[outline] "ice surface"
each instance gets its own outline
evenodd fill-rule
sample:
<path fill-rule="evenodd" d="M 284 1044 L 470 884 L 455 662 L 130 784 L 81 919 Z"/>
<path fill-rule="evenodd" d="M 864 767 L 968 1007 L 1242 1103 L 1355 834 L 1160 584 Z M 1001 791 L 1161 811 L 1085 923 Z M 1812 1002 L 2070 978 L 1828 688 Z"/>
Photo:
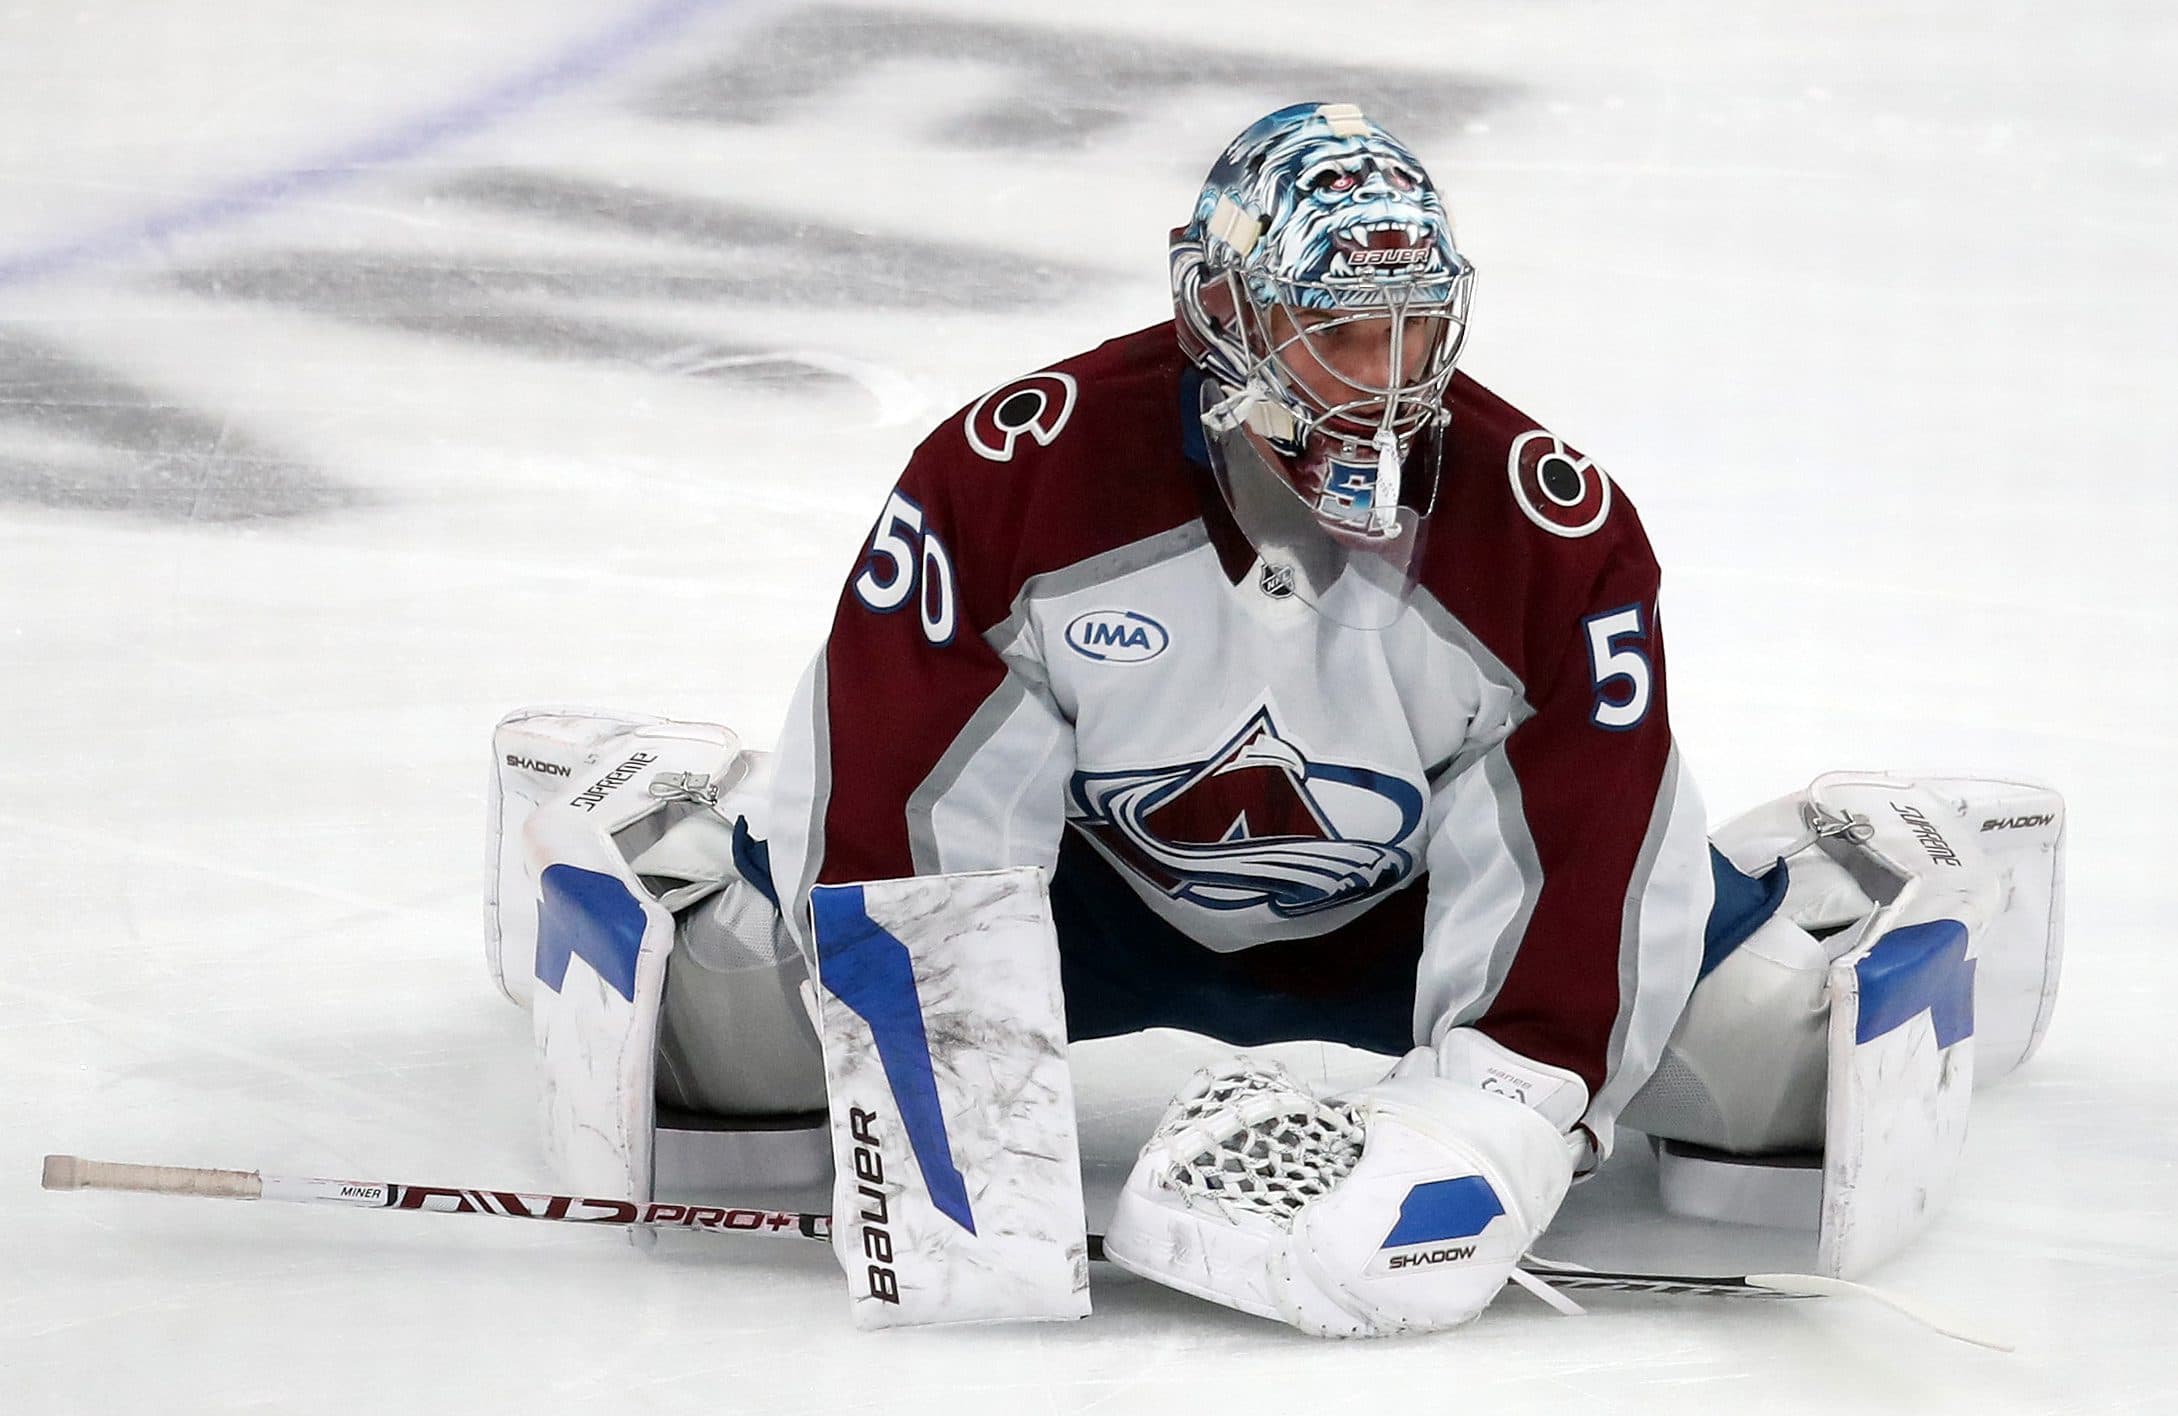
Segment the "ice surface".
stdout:
<path fill-rule="evenodd" d="M 2178 1112 L 2170 1086 L 2177 613 L 2163 584 L 2177 519 L 2176 20 L 2155 0 L 1744 5 L 1721 0 L 1346 3 L 782 6 L 715 0 L 388 0 L 364 7 L 82 0 L 12 7 L 0 55 L 0 705 L 7 793 L 0 805 L 0 1412 L 926 1411 L 2165 1411 L 2178 1384 Z M 1482 275 L 1468 367 L 1607 465 L 1640 506 L 1667 570 L 1675 724 L 1718 818 L 1840 766 L 2031 774 L 2062 786 L 2072 807 L 2070 957 L 2050 1041 L 2025 1072 L 1978 1099 L 1958 1198 L 1881 1281 L 2016 1338 L 2011 1358 L 1946 1343 L 1867 1306 L 1599 1296 L 1578 1322 L 1512 1294 L 1464 1334 L 1377 1346 L 1318 1344 L 1107 1271 L 1081 1325 L 857 1335 L 824 1247 L 669 1235 L 647 1255 L 604 1232 L 37 1190 L 44 1152 L 358 1178 L 548 1189 L 531 1107 L 526 1023 L 489 985 L 478 945 L 485 743 L 493 719 L 520 702 L 589 702 L 727 722 L 766 742 L 887 484 L 928 423 L 993 383 L 1163 313 L 1163 240 L 1220 143 L 1274 102 L 1355 96 L 1429 156 Z M 1637 1145 L 1568 1203 L 1558 1253 L 1728 1268 L 1791 1261 L 1777 1240 L 1657 1221 Z M 1107 1191 L 1199 1046 L 1164 1034 L 1081 1050 L 1085 1151 Z M 1301 1067 L 1351 1077 L 1366 1064 L 1304 1047 Z"/>

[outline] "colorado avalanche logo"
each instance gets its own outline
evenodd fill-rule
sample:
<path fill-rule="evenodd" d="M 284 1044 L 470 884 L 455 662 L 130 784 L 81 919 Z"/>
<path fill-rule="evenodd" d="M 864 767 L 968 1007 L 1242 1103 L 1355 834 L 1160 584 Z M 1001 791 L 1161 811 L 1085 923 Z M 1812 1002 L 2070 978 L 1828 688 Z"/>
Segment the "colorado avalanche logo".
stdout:
<path fill-rule="evenodd" d="M 1076 401 L 1077 385 L 1071 375 L 1047 370 L 1020 378 L 984 394 L 971 408 L 965 418 L 966 439 L 977 454 L 991 461 L 1011 461 L 1018 440 L 1025 435 L 1041 446 L 1048 446 L 1065 427 Z"/>
<path fill-rule="evenodd" d="M 1599 466 L 1566 448 L 1555 436 L 1539 428 L 1523 434 L 1513 442 L 1508 459 L 1508 476 L 1515 499 L 1525 515 L 1544 530 L 1563 538 L 1582 538 L 1600 528 L 1609 513 L 1612 497 L 1611 482 Z"/>
<path fill-rule="evenodd" d="M 1268 707 L 1258 709 L 1235 735 L 1206 759 L 1164 769 L 1076 774 L 1069 785 L 1073 820 L 1120 862 L 1174 899 L 1217 911 L 1265 907 L 1281 918 L 1300 917 L 1388 892 L 1412 876 L 1416 857 L 1401 845 L 1421 824 L 1424 801 L 1419 787 L 1401 778 L 1364 768 L 1311 762 L 1282 735 Z"/>

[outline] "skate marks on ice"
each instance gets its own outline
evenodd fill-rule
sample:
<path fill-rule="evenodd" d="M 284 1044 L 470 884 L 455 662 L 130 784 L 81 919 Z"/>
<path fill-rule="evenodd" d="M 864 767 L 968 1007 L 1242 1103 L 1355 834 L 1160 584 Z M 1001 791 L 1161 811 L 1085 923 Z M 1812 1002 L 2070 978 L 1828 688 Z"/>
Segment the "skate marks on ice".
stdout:
<path fill-rule="evenodd" d="M 773 398 L 859 404 L 872 426 L 895 426 L 929 414 L 910 379 L 855 352 L 896 342 L 870 322 L 925 312 L 1017 313 L 1094 294 L 1110 286 L 1115 272 L 1002 243 L 874 232 L 835 203 L 783 210 L 775 172 L 762 161 L 699 175 L 725 192 L 605 181 L 576 167 L 478 165 L 373 198 L 372 211 L 404 230 L 443 230 L 448 206 L 467 211 L 460 247 L 337 236 L 309 245 L 259 244 L 158 270 L 145 294 L 268 309 L 517 360 L 549 360 Z M 985 71 L 956 108 L 925 106 L 914 138 L 935 148 L 1060 154 L 1121 142 L 1175 96 L 1230 93 L 1235 111 L 1317 89 L 1355 96 L 1419 131 L 1448 130 L 1507 100 L 1507 86 L 1368 65 L 1308 62 L 1111 33 L 868 7 L 816 6 L 742 28 L 678 72 L 598 100 L 672 150 L 671 129 L 751 128 L 750 152 L 888 66 L 939 63 Z M 100 365 L 91 339 L 21 325 L 0 341 L 0 501 L 183 522 L 276 519 L 350 510 L 391 496 L 336 475 L 238 413 L 193 406 L 192 395 L 146 388 Z M 428 144 L 383 140 L 320 174 L 348 179 L 414 159 Z M 319 202 L 325 181 L 263 182 L 269 198 L 204 210 L 236 220 L 277 204 Z M 460 110 L 481 122 L 511 117 L 536 82 L 495 87 Z M 781 313 L 821 310 L 832 334 L 784 347 L 768 330 Z M 99 260 L 143 249 L 143 240 L 99 246 Z M 581 77 L 599 83 L 611 67 L 584 62 Z M 212 317 L 206 326 L 237 338 L 232 322 Z M 851 153 L 835 175 L 852 183 Z"/>
<path fill-rule="evenodd" d="M 374 500 L 368 492 L 335 480 L 264 436 L 236 426 L 232 418 L 187 407 L 26 333 L 0 326 L 0 502 L 136 515 L 159 520 L 222 522 L 347 510 Z"/>
<path fill-rule="evenodd" d="M 331 319 L 543 359 L 579 360 L 655 376 L 713 381 L 775 393 L 827 392 L 858 385 L 886 404 L 882 372 L 842 354 L 832 358 L 740 337 L 733 331 L 732 309 L 817 310 L 850 321 L 866 312 L 957 309 L 970 291 L 978 308 L 1014 312 L 1056 291 L 1085 289 L 1099 278 L 1087 269 L 983 246 L 862 233 L 837 225 L 691 194 L 633 188 L 550 171 L 482 168 L 458 174 L 426 194 L 426 201 L 462 203 L 511 224 L 527 221 L 624 240 L 642 254 L 524 255 L 510 233 L 509 248 L 416 252 L 292 249 L 258 252 L 172 271 L 169 283 L 205 298 L 276 305 Z M 672 320 L 627 311 L 641 305 L 672 308 Z M 687 248 L 671 260 L 653 254 L 665 243 Z M 692 336 L 690 318 L 709 328 Z"/>
<path fill-rule="evenodd" d="M 1449 131 L 1510 99 L 1512 87 L 1499 81 L 1338 61 L 1315 49 L 1277 58 L 1161 38 L 929 14 L 880 7 L 818 5 L 790 14 L 745 45 L 658 85 L 638 106 L 656 119 L 745 126 L 789 121 L 885 65 L 902 61 L 967 65 L 998 72 L 1002 87 L 971 89 L 962 109 L 933 106 L 923 133 L 933 144 L 1026 152 L 1087 149 L 1141 118 L 1152 106 L 1194 93 L 1233 94 L 1235 119 L 1302 96 L 1334 96 L 1354 102 L 1404 134 Z"/>

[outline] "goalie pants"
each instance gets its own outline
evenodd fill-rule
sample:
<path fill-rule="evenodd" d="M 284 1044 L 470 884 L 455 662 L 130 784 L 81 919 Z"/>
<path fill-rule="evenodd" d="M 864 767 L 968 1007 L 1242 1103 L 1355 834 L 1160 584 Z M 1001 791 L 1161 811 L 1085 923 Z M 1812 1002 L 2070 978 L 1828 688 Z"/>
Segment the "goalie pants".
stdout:
<path fill-rule="evenodd" d="M 1079 1042 L 1165 1026 L 1203 1034 L 1237 1046 L 1304 1040 L 1331 1041 L 1391 1056 L 1416 1046 L 1415 981 L 1422 946 L 1427 876 L 1398 891 L 1355 920 L 1327 934 L 1221 954 L 1203 948 L 1152 912 L 1094 848 L 1072 831 L 1067 832 L 1051 888 L 1070 1038 Z M 1711 850 L 1717 900 L 1704 934 L 1701 973 L 1705 976 L 1777 909 L 1783 898 L 1784 871 L 1751 878 Z"/>

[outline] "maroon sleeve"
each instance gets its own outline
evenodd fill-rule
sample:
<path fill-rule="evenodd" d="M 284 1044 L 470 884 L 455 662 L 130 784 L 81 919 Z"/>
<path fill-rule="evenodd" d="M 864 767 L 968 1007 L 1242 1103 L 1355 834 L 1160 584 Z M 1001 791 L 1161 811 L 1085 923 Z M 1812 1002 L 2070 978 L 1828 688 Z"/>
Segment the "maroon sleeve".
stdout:
<path fill-rule="evenodd" d="M 950 485 L 956 473 L 945 439 L 951 423 L 923 445 L 883 504 L 860 561 L 843 586 L 821 658 L 830 792 L 822 817 L 820 883 L 898 878 L 919 873 L 909 805 L 979 710 L 1004 685 L 1010 671 L 981 633 L 1005 614 L 1007 567 L 988 538 L 979 544 L 957 512 Z"/>
<path fill-rule="evenodd" d="M 1675 788 L 1654 560 L 1645 555 L 1616 555 L 1583 599 L 1583 611 L 1561 620 L 1557 655 L 1529 685 L 1534 714 L 1506 740 L 1506 753 L 1532 852 L 1537 887 L 1524 935 L 1480 1028 L 1518 1053 L 1580 1074 L 1594 1098 L 1603 1086 L 1623 1003 L 1622 972 L 1641 943 L 1628 926 L 1642 890 L 1642 857 Z"/>
<path fill-rule="evenodd" d="M 1712 891 L 1703 807 L 1672 736 L 1664 645 L 1658 621 L 1659 568 L 1632 504 L 1597 465 L 1485 390 L 1467 382 L 1454 422 L 1471 433 L 1450 490 L 1449 543 L 1434 558 L 1432 589 L 1478 643 L 1510 702 L 1498 741 L 1437 789 L 1443 799 L 1431 846 L 1429 917 L 1418 984 L 1417 1033 L 1434 1042 L 1455 1026 L 1474 1026 L 1514 1053 L 1577 1074 L 1589 1090 L 1588 1126 L 1606 1145 L 1614 1115 L 1654 1070 L 1696 978 Z"/>

